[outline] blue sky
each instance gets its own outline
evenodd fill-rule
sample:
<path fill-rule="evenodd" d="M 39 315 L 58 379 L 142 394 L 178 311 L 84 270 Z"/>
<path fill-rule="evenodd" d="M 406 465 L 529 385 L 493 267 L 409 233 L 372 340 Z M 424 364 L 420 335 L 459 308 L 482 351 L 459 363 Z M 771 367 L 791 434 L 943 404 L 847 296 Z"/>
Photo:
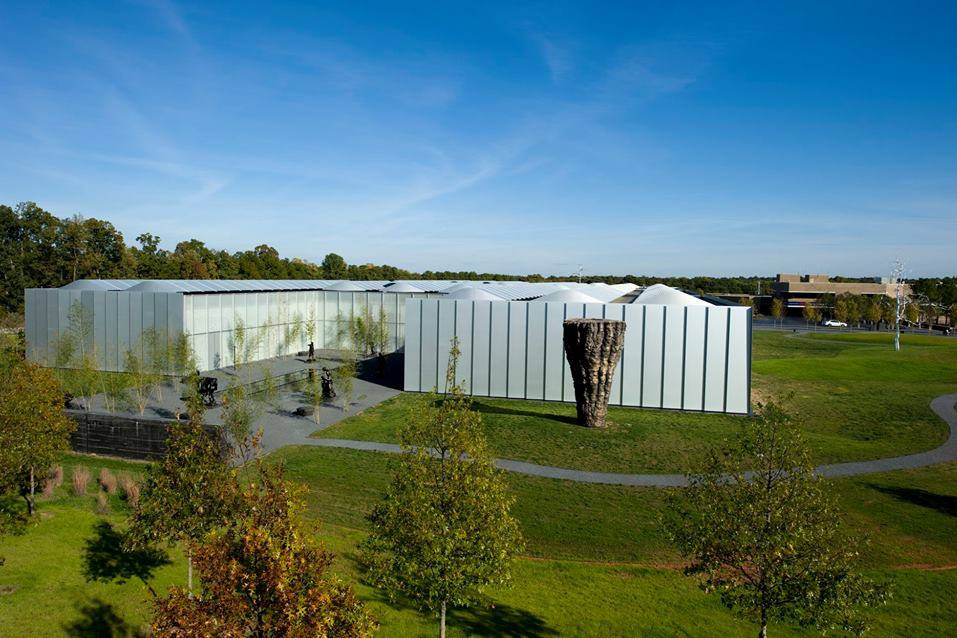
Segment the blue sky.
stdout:
<path fill-rule="evenodd" d="M 160 235 L 168 248 L 191 236 L 231 251 L 269 242 L 283 254 L 316 260 L 333 250 L 352 263 L 388 263 L 413 269 L 440 268 L 501 272 L 588 273 L 715 275 L 810 271 L 857 275 L 886 274 L 894 257 L 904 258 L 913 277 L 954 274 L 957 267 L 957 4 L 948 2 L 743 4 L 703 3 L 375 4 L 191 3 L 156 0 L 108 3 L 4 2 L 0 12 L 0 203 L 33 200 L 61 216 L 77 213 L 109 219 L 131 240 L 144 230 Z"/>

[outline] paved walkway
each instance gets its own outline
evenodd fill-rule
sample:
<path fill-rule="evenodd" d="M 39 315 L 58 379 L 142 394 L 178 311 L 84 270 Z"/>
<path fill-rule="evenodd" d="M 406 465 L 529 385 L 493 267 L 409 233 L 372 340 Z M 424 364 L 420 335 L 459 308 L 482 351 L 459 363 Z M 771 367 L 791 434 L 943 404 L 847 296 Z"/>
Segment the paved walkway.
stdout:
<path fill-rule="evenodd" d="M 949 427 L 949 437 L 943 445 L 930 451 L 909 455 L 875 460 L 824 465 L 816 469 L 821 475 L 829 477 L 848 476 L 922 467 L 934 464 L 957 460 L 957 412 L 955 408 L 957 393 L 939 396 L 931 402 L 930 407 Z M 496 466 L 505 470 L 523 474 L 578 482 L 643 487 L 679 487 L 688 485 L 686 477 L 681 474 L 627 474 L 583 471 L 503 459 L 495 459 Z M 396 444 L 337 439 L 323 439 L 309 438 L 298 443 L 313 446 L 351 449 L 391 453 L 401 453 L 401 447 Z"/>

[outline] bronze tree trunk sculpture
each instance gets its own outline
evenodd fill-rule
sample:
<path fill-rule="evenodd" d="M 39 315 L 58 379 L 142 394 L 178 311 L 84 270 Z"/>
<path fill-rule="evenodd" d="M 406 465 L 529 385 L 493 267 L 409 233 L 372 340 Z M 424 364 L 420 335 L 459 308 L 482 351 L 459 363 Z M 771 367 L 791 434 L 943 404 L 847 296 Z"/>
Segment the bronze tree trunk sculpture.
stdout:
<path fill-rule="evenodd" d="M 621 354 L 626 326 L 624 321 L 600 319 L 573 319 L 564 321 L 563 328 L 564 350 L 569 363 L 574 384 L 578 424 L 588 427 L 605 427 L 608 402 L 614 371 Z"/>

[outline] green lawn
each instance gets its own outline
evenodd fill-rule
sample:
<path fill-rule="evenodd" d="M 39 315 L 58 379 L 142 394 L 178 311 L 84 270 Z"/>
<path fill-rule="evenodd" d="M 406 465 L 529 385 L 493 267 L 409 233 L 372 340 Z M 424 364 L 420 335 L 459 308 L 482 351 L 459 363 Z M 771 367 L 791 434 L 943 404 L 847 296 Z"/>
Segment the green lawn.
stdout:
<path fill-rule="evenodd" d="M 24 534 L 0 539 L 0 555 L 7 561 L 0 568 L 0 636 L 97 636 L 105 634 L 96 630 L 113 613 L 132 631 L 149 621 L 149 591 L 137 580 L 125 584 L 89 582 L 83 577 L 83 553 L 87 539 L 92 537 L 95 523 L 104 519 L 116 524 L 122 524 L 129 512 L 127 504 L 116 495 L 110 497 L 110 514 L 104 515 L 95 514 L 96 475 L 104 466 L 115 473 L 123 471 L 138 475 L 144 465 L 114 460 L 71 455 L 64 460 L 64 485 L 58 489 L 52 502 L 41 498 L 38 518 L 29 525 Z M 174 563 L 158 570 L 153 585 L 157 591 L 162 591 L 185 578 L 185 563 L 180 553 L 176 551 L 171 554 Z M 73 496 L 70 480 L 72 466 L 78 463 L 86 466 L 93 476 L 86 497 Z"/>
<path fill-rule="evenodd" d="M 514 509 L 527 540 L 527 549 L 515 564 L 513 586 L 488 592 L 490 605 L 451 614 L 450 636 L 754 636 L 756 627 L 736 619 L 680 572 L 680 560 L 661 532 L 658 520 L 667 491 L 574 483 L 507 473 L 516 501 Z M 777 333 L 755 333 L 755 387 L 764 396 L 795 392 L 791 404 L 820 459 L 859 458 L 927 449 L 941 442 L 944 428 L 926 407 L 931 397 L 957 389 L 957 343 L 909 336 L 901 353 L 893 354 L 884 335 L 819 335 L 794 337 Z M 849 530 L 871 537 L 862 557 L 867 572 L 893 585 L 892 603 L 875 613 L 872 637 L 957 635 L 953 601 L 957 588 L 957 462 L 920 469 L 833 480 Z M 51 501 L 42 502 L 39 517 L 24 535 L 0 539 L 0 554 L 8 561 L 0 569 L 0 636 L 105 635 L 91 630 L 91 623 L 113 615 L 132 629 L 149 618 L 149 594 L 140 583 L 112 584 L 86 583 L 82 573 L 81 554 L 96 522 L 92 483 L 87 496 L 73 497 L 64 486 Z M 734 433 L 739 418 L 633 410 L 612 410 L 613 429 L 592 433 L 567 423 L 572 407 L 522 401 L 479 401 L 496 454 L 572 466 L 665 471 L 698 459 L 708 445 Z M 354 551 L 366 528 L 365 515 L 383 494 L 393 455 L 305 446 L 281 449 L 271 457 L 286 464 L 288 477 L 304 485 L 308 520 L 320 540 L 338 554 L 334 569 L 352 582 L 382 623 L 381 636 L 434 636 L 434 621 L 405 606 L 389 604 L 359 580 Z M 390 441 L 412 398 L 404 396 L 330 429 L 323 434 Z M 101 467 L 138 474 L 143 464 L 69 454 L 65 459 L 67 486 L 72 465 L 82 462 L 95 477 Z M 174 551 L 173 564 L 158 571 L 156 589 L 186 580 L 182 556 Z M 125 502 L 113 496 L 107 518 L 119 524 L 127 513 Z M 811 636 L 816 634 L 789 627 L 772 627 L 772 636 Z"/>
<path fill-rule="evenodd" d="M 735 618 L 678 571 L 677 558 L 664 539 L 656 522 L 663 491 L 573 484 L 530 477 L 509 476 L 518 499 L 515 510 L 528 539 L 528 552 L 516 562 L 512 587 L 489 591 L 491 605 L 452 614 L 450 636 L 624 636 L 751 636 L 756 628 Z M 957 463 L 944 466 L 835 481 L 851 527 L 869 532 L 873 539 L 865 555 L 867 571 L 893 585 L 892 603 L 875 614 L 873 636 L 931 636 L 957 633 L 951 605 L 957 582 Z M 97 519 L 91 494 L 80 499 L 60 490 L 54 501 L 42 503 L 40 520 L 22 536 L 2 539 L 0 552 L 8 561 L 0 570 L 0 587 L 14 588 L 0 597 L 0 635 L 99 635 L 74 631 L 78 624 L 103 617 L 106 604 L 129 627 L 139 626 L 148 616 L 149 593 L 135 580 L 124 585 L 87 583 L 82 576 L 80 555 Z M 375 591 L 361 584 L 353 549 L 364 533 L 364 514 L 382 494 L 390 457 L 369 452 L 301 447 L 286 449 L 275 457 L 286 462 L 290 477 L 306 486 L 309 517 L 319 539 L 338 554 L 334 569 L 352 582 L 382 623 L 381 636 L 426 636 L 434 634 L 433 622 L 405 605 L 390 605 Z M 182 556 L 176 553 L 173 564 L 159 571 L 155 584 L 158 590 L 186 578 Z M 142 465 L 82 457 L 80 461 L 96 473 L 101 465 L 137 473 Z M 812 636 L 812 632 L 775 626 L 772 636 Z M 119 523 L 126 511 L 125 504 L 114 496 L 110 519 Z"/>
<path fill-rule="evenodd" d="M 931 398 L 957 388 L 957 339 L 905 335 L 901 352 L 893 352 L 888 334 L 814 334 L 793 336 L 789 333 L 765 331 L 754 333 L 753 383 L 757 400 L 774 398 L 785 402 L 804 432 L 816 460 L 821 463 L 878 458 L 927 450 L 944 442 L 947 427 L 928 409 Z M 710 449 L 735 434 L 743 417 L 670 411 L 609 408 L 610 427 L 603 431 L 585 429 L 574 425 L 574 405 L 535 401 L 476 398 L 474 407 L 483 413 L 485 429 L 495 456 L 578 469 L 625 472 L 684 472 L 696 466 Z M 396 442 L 398 429 L 423 396 L 404 394 L 315 434 L 319 437 Z"/>

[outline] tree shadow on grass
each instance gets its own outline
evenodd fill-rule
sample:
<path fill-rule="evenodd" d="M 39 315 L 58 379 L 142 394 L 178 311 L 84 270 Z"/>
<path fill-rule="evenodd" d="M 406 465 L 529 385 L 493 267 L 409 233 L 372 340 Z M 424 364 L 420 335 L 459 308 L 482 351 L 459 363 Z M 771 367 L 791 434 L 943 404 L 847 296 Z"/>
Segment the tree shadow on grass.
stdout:
<path fill-rule="evenodd" d="M 457 627 L 463 630 L 465 634 L 470 636 L 543 638 L 560 635 L 557 631 L 548 626 L 541 617 L 529 611 L 502 604 L 492 604 L 487 600 L 477 602 L 474 606 L 466 608 L 453 608 L 448 611 L 447 624 L 451 627 Z M 396 611 L 416 611 L 425 618 L 434 617 L 437 626 L 438 617 L 420 609 L 412 600 L 400 594 L 392 600 L 380 590 L 373 587 L 375 601 L 387 606 Z M 343 556 L 354 561 L 356 555 L 347 553 Z"/>
<path fill-rule="evenodd" d="M 541 638 L 558 635 L 557 631 L 549 627 L 541 617 L 529 611 L 497 603 L 495 606 L 481 605 L 465 609 L 453 609 L 449 616 L 449 624 L 463 629 L 467 635 Z"/>
<path fill-rule="evenodd" d="M 575 415 L 566 415 L 526 410 L 510 407 L 490 404 L 480 400 L 473 400 L 472 406 L 475 411 L 485 414 L 495 415 L 527 417 L 553 421 L 576 426 L 578 425 Z"/>
<path fill-rule="evenodd" d="M 898 500 L 931 509 L 953 516 L 957 516 L 957 496 L 939 494 L 918 488 L 898 487 L 893 487 L 869 483 L 869 487 L 884 494 L 890 495 Z"/>
<path fill-rule="evenodd" d="M 147 635 L 146 633 L 127 622 L 112 605 L 98 598 L 94 598 L 89 603 L 79 606 L 80 618 L 63 625 L 64 634 L 74 638 L 133 638 Z"/>
<path fill-rule="evenodd" d="M 87 540 L 83 558 L 83 575 L 88 581 L 109 582 L 115 581 L 122 584 L 133 578 L 139 579 L 154 595 L 156 594 L 149 582 L 158 568 L 171 564 L 168 554 L 160 549 L 152 547 L 137 549 L 131 549 L 126 546 L 124 535 L 106 521 L 99 521 L 94 528 L 94 536 Z"/>

